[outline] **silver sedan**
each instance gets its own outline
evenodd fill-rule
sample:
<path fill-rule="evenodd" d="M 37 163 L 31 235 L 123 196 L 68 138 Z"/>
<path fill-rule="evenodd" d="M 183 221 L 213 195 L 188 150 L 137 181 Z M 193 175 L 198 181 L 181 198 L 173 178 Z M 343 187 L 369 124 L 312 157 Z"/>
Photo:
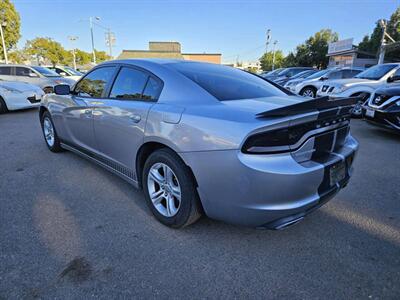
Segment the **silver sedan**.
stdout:
<path fill-rule="evenodd" d="M 108 169 L 144 191 L 146 200 L 155 217 L 165 225 L 177 228 L 194 223 L 203 213 L 211 218 L 249 226 L 280 229 L 296 223 L 330 199 L 347 184 L 352 172 L 352 165 L 358 144 L 349 132 L 349 114 L 354 101 L 350 99 L 320 99 L 306 100 L 270 83 L 259 76 L 221 65 L 176 60 L 117 60 L 101 64 L 90 71 L 71 89 L 66 85 L 55 86 L 55 94 L 46 95 L 42 101 L 39 113 L 44 136 L 49 149 L 54 152 L 70 150 Z"/>

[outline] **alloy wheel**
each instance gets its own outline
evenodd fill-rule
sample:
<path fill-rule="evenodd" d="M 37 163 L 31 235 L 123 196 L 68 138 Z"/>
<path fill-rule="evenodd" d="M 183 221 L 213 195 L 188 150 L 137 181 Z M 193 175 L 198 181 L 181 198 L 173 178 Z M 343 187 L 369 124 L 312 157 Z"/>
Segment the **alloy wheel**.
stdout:
<path fill-rule="evenodd" d="M 175 174 L 170 167 L 163 163 L 155 163 L 150 169 L 148 174 L 147 181 L 148 192 L 152 203 L 159 213 L 166 217 L 172 217 L 176 215 L 180 207 L 181 201 L 181 190 L 179 182 Z"/>
<path fill-rule="evenodd" d="M 46 116 L 43 120 L 43 130 L 46 142 L 51 148 L 54 144 L 55 140 L 54 129 L 51 120 L 47 117 Z"/>
<path fill-rule="evenodd" d="M 314 93 L 311 89 L 307 89 L 303 91 L 302 96 L 307 97 L 311 97 L 313 98 L 314 97 Z"/>

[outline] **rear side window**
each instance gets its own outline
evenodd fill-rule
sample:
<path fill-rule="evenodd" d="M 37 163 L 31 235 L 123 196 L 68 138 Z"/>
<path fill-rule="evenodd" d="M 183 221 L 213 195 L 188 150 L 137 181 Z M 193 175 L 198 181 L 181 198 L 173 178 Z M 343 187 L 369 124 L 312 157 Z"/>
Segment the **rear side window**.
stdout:
<path fill-rule="evenodd" d="M 108 82 L 110 81 L 113 75 L 115 70 L 115 66 L 110 66 L 108 67 L 103 67 L 96 69 L 91 72 L 80 81 L 78 83 L 75 88 L 75 92 L 78 96 L 87 97 L 94 97 L 98 98 L 103 96 L 102 95 Z"/>
<path fill-rule="evenodd" d="M 141 99 L 142 93 L 143 91 L 149 76 L 145 73 L 136 69 L 123 67 L 120 71 L 114 83 L 110 94 L 110 98 L 123 99 Z"/>
<path fill-rule="evenodd" d="M 288 95 L 261 78 L 249 73 L 230 67 L 213 64 L 189 62 L 182 63 L 173 63 L 168 65 L 178 71 L 196 83 L 214 97 L 221 101 L 268 97 L 273 96 L 284 96 Z"/>
<path fill-rule="evenodd" d="M 162 87 L 162 83 L 158 80 L 152 77 L 149 77 L 149 79 L 147 83 L 143 93 L 142 98 L 146 100 L 157 100 L 161 92 Z"/>
<path fill-rule="evenodd" d="M 11 67 L 0 67 L 0 75 L 11 75 Z"/>

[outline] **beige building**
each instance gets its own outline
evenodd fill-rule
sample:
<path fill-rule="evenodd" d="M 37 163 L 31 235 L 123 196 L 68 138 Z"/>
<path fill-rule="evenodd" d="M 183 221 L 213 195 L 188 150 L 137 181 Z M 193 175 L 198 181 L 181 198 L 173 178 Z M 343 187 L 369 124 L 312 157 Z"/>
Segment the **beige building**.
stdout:
<path fill-rule="evenodd" d="M 123 50 L 121 54 L 118 57 L 118 59 L 146 58 L 152 58 L 175 59 L 179 59 L 195 61 L 199 61 L 220 64 L 222 55 L 219 53 L 182 53 L 181 46 L 179 42 L 149 42 L 149 50 Z"/>

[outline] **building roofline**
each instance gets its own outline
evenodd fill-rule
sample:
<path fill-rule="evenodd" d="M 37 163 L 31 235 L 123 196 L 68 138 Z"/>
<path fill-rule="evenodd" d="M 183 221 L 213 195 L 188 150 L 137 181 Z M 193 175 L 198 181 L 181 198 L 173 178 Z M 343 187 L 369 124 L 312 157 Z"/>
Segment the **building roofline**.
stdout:
<path fill-rule="evenodd" d="M 222 54 L 220 53 L 182 53 L 182 55 L 211 55 L 209 56 L 213 55 L 217 55 L 222 56 Z"/>
<path fill-rule="evenodd" d="M 356 48 L 354 48 L 352 49 L 330 53 L 326 54 L 327 57 L 332 56 L 345 54 L 358 53 L 362 54 L 369 55 L 376 57 L 376 55 L 365 51 L 359 50 Z"/>

